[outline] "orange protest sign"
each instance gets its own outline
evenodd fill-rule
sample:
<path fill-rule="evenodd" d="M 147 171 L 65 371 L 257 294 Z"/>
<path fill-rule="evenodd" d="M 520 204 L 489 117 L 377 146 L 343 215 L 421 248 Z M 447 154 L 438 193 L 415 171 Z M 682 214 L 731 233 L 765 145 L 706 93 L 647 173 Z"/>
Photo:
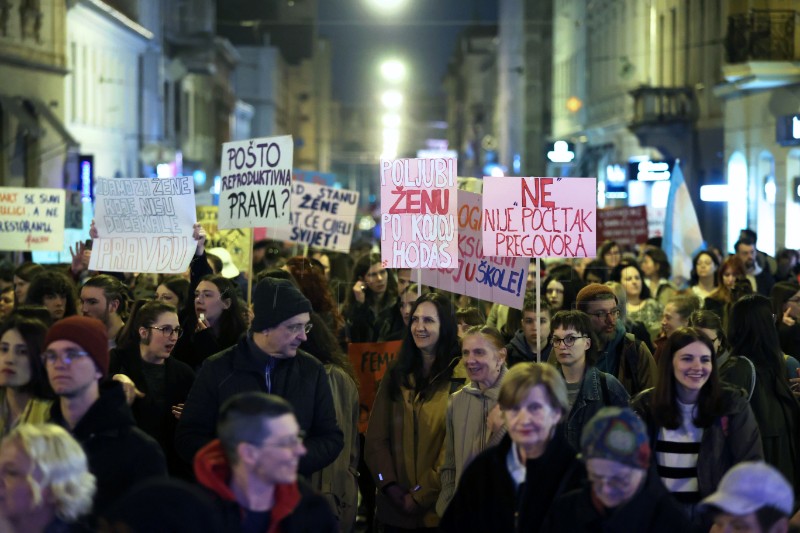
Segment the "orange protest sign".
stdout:
<path fill-rule="evenodd" d="M 383 377 L 390 363 L 396 358 L 399 353 L 402 341 L 391 341 L 379 343 L 351 343 L 348 348 L 348 356 L 359 382 L 360 414 L 359 429 L 362 433 L 366 431 L 369 416 L 380 381 Z"/>

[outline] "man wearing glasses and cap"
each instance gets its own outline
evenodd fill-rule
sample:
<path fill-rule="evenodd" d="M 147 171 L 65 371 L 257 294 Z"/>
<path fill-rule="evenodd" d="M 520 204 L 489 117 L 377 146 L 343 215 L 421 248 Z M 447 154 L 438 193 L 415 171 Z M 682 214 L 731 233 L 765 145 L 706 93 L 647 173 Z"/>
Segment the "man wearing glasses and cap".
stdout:
<path fill-rule="evenodd" d="M 311 303 L 287 280 L 265 278 L 255 288 L 253 298 L 254 316 L 250 332 L 235 345 L 207 359 L 201 368 L 186 401 L 176 434 L 176 448 L 185 461 L 191 462 L 198 450 L 216 437 L 217 412 L 227 399 L 242 392 L 253 391 L 275 394 L 287 400 L 292 406 L 297 420 L 306 437 L 305 446 L 307 453 L 300 459 L 299 473 L 307 477 L 334 461 L 344 447 L 343 434 L 337 423 L 330 385 L 323 365 L 311 355 L 299 349 L 311 326 L 310 321 Z"/>
<path fill-rule="evenodd" d="M 656 378 L 656 364 L 650 351 L 645 344 L 627 333 L 623 322 L 620 318 L 619 303 L 612 289 L 605 285 L 592 283 L 580 290 L 576 298 L 576 308 L 589 315 L 592 328 L 598 339 L 598 359 L 596 365 L 598 369 L 615 377 L 620 381 L 632 397 L 642 391 L 655 386 Z M 554 361 L 554 353 L 551 357 Z"/>
<path fill-rule="evenodd" d="M 86 454 L 91 472 L 96 477 L 97 483 L 93 511 L 95 515 L 100 514 L 137 482 L 153 476 L 164 476 L 167 472 L 164 455 L 157 442 L 137 428 L 120 383 L 106 379 L 109 368 L 108 340 L 106 326 L 99 320 L 84 316 L 71 316 L 55 323 L 49 330 L 45 339 L 42 357 L 51 387 L 58 398 L 51 408 L 51 421 L 64 427 L 80 443 Z"/>

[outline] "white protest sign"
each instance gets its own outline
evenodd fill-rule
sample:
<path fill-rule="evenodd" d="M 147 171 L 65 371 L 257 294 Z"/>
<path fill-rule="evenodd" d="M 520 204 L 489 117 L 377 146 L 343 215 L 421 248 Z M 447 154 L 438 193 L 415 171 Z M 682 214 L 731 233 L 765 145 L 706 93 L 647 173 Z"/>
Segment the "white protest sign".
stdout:
<path fill-rule="evenodd" d="M 193 179 L 188 176 L 175 178 L 97 179 L 95 187 L 95 223 L 99 237 L 94 240 L 89 269 L 100 271 L 148 273 L 182 273 L 187 269 L 196 250 L 196 243 L 193 238 L 193 226 L 195 219 L 195 203 Z"/>
<path fill-rule="evenodd" d="M 286 226 L 290 224 L 293 153 L 293 141 L 291 136 L 280 136 L 225 143 L 223 145 L 221 165 L 218 228 L 225 229 Z"/>
<path fill-rule="evenodd" d="M 481 227 L 482 214 L 481 209 L 481 195 L 463 190 L 458 190 L 459 207 L 458 212 L 458 256 L 457 269 L 425 269 L 421 271 L 421 282 L 426 285 L 519 309 L 523 306 L 530 258 L 502 257 L 490 257 L 484 255 Z"/>
<path fill-rule="evenodd" d="M 417 159 L 382 159 L 380 170 L 381 196 L 381 250 L 383 266 L 389 268 L 452 268 L 456 266 L 458 249 L 456 160 L 451 158 Z"/>
<path fill-rule="evenodd" d="M 349 252 L 352 238 L 359 198 L 359 192 L 335 188 L 312 183 L 293 181 L 293 189 L 291 227 L 277 228 L 269 233 L 271 238 L 294 243 L 304 243 L 312 247 L 341 252 Z"/>
<path fill-rule="evenodd" d="M 21 188 L 0 187 L 0 250 L 7 251 L 59 251 L 63 248 L 65 217 L 65 191 L 57 189 Z"/>

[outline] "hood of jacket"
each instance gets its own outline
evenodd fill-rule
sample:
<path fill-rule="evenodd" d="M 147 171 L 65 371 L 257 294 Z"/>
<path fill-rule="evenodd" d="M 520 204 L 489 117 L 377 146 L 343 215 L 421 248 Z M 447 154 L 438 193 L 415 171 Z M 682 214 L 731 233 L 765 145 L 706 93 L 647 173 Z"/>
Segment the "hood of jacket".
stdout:
<path fill-rule="evenodd" d="M 234 494 L 229 485 L 232 473 L 230 466 L 219 439 L 215 439 L 198 451 L 194 460 L 194 472 L 198 483 L 210 490 L 224 501 L 238 504 Z M 287 516 L 292 513 L 299 504 L 301 499 L 301 495 L 297 482 L 289 484 L 280 484 L 275 486 L 274 504 L 271 510 L 270 531 L 275 531 L 277 525 Z"/>

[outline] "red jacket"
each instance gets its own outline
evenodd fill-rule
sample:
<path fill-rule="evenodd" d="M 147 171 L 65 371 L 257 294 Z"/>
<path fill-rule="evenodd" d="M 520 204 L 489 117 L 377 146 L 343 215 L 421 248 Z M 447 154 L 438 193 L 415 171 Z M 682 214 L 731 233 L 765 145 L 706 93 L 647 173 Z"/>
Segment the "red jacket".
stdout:
<path fill-rule="evenodd" d="M 289 484 L 280 484 L 275 487 L 275 501 L 272 509 L 269 529 L 264 533 L 290 533 L 294 531 L 337 531 L 336 520 L 326 501 L 301 481 Z M 198 482 L 212 492 L 221 502 L 223 515 L 228 523 L 236 519 L 240 525 L 243 512 L 229 485 L 231 477 L 231 469 L 219 439 L 215 439 L 199 450 L 194 459 L 194 471 Z"/>

